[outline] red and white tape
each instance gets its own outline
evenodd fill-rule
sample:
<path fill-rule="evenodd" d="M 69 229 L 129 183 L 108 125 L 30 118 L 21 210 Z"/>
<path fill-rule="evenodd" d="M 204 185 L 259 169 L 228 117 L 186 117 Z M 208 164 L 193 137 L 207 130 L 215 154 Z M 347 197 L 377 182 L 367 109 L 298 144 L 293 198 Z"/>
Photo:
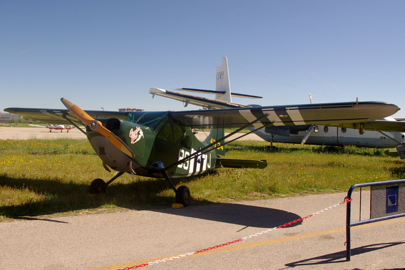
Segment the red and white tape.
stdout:
<path fill-rule="evenodd" d="M 309 215 L 305 217 L 295 220 L 273 228 L 254 234 L 240 238 L 236 240 L 222 244 L 192 252 L 191 252 L 176 256 L 174 256 L 160 260 L 156 260 L 156 261 L 124 268 L 116 270 L 130 270 L 161 263 L 163 263 L 186 257 L 200 253 L 215 249 L 230 245 L 245 240 L 262 235 L 281 228 L 289 226 L 302 221 L 308 218 L 313 217 L 320 214 L 337 207 L 345 203 L 353 201 L 347 197 L 341 202 L 336 204 Z"/>

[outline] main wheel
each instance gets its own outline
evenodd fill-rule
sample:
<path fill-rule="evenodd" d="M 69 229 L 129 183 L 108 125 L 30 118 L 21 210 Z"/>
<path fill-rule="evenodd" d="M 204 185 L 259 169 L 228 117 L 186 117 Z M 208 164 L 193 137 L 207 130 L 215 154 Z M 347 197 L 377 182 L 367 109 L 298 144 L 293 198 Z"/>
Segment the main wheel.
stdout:
<path fill-rule="evenodd" d="M 103 192 L 105 192 L 105 188 L 106 188 L 105 182 L 101 179 L 96 179 L 94 180 L 93 180 L 90 186 L 90 194 L 97 194 Z"/>
<path fill-rule="evenodd" d="M 185 207 L 189 205 L 191 200 L 190 192 L 189 188 L 185 186 L 182 186 L 178 188 L 176 192 L 176 202 L 179 203 L 183 204 Z"/>

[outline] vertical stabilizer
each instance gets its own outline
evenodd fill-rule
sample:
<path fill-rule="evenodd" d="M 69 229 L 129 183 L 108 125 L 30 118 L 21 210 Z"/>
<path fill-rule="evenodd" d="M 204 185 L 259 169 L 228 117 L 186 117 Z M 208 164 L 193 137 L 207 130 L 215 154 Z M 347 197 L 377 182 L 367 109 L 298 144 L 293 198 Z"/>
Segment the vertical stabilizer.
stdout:
<path fill-rule="evenodd" d="M 217 67 L 216 78 L 216 91 L 225 91 L 225 94 L 216 94 L 216 95 L 215 99 L 227 102 L 232 102 L 230 84 L 229 74 L 227 57 L 223 57 L 222 60 L 222 65 Z"/>

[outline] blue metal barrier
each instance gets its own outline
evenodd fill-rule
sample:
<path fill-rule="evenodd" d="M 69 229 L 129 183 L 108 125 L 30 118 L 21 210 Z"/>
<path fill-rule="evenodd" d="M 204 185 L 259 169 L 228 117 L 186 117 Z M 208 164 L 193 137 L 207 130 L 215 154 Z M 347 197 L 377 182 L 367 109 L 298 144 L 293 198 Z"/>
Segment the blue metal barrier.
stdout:
<path fill-rule="evenodd" d="M 381 210 L 375 215 L 380 217 L 372 218 L 374 209 L 370 209 L 370 219 L 357 221 L 358 222 L 351 222 L 351 202 L 347 202 L 346 221 L 346 260 L 350 262 L 351 252 L 351 236 L 350 231 L 351 227 L 355 226 L 379 221 L 401 217 L 405 216 L 405 196 L 404 194 L 405 190 L 405 186 L 401 185 L 402 191 L 403 192 L 399 193 L 399 185 L 404 183 L 405 183 L 405 179 L 399 180 L 383 181 L 379 182 L 363 183 L 352 185 L 348 192 L 347 198 L 350 200 L 352 199 L 352 194 L 355 188 L 360 187 L 371 187 L 371 192 L 373 191 L 373 187 L 380 186 L 386 186 L 385 197 L 385 216 Z M 370 194 L 370 208 L 372 208 L 373 203 L 371 198 L 373 193 Z M 401 204 L 399 204 L 401 196 L 399 196 L 400 194 L 404 195 L 402 199 Z M 402 213 L 396 214 L 394 213 L 403 211 Z M 361 210 L 361 204 L 360 206 L 360 212 Z"/>

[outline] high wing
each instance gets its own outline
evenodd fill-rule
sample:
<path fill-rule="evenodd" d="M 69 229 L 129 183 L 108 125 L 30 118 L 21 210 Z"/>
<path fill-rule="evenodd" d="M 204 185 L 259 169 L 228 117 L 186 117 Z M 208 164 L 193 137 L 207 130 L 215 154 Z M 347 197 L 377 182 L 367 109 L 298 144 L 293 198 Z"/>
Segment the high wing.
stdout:
<path fill-rule="evenodd" d="M 177 121 L 188 127 L 195 128 L 223 128 L 244 127 L 279 126 L 309 125 L 313 124 L 341 126 L 351 128 L 358 123 L 371 121 L 376 119 L 380 119 L 393 114 L 399 110 L 397 106 L 392 104 L 380 102 L 349 102 L 345 103 L 334 103 L 299 105 L 294 105 L 267 107 L 253 107 L 222 109 L 208 110 L 178 111 L 169 111 L 170 115 Z M 66 118 L 75 123 L 80 124 L 79 120 L 67 110 L 57 109 L 12 108 L 6 108 L 7 112 L 49 123 L 70 123 Z M 88 110 L 87 113 L 94 118 L 114 118 L 125 119 L 129 112 L 99 111 Z"/>
<path fill-rule="evenodd" d="M 304 115 L 307 116 L 310 111 L 334 107 L 345 108 L 352 107 L 352 111 L 357 110 L 353 107 L 357 104 L 355 103 L 310 104 L 306 105 L 298 105 L 271 107 L 256 107 L 207 98 L 184 94 L 159 88 L 151 88 L 150 93 L 169 98 L 181 101 L 185 104 L 191 104 L 211 109 L 228 109 L 235 108 L 242 109 L 250 108 L 252 114 L 260 116 L 273 109 L 280 113 L 273 113 L 271 117 L 274 121 L 271 120 L 272 124 L 268 125 L 266 132 L 285 136 L 289 136 L 291 130 L 300 131 L 308 130 L 309 126 L 313 124 L 337 126 L 356 129 L 361 127 L 363 130 L 376 131 L 399 132 L 405 132 L 405 119 L 398 119 L 390 118 L 375 120 L 366 117 L 359 121 L 359 117 L 353 115 L 353 122 L 350 124 L 350 116 L 346 117 L 349 122 L 335 122 L 342 120 L 340 115 L 329 115 L 330 119 L 324 123 L 324 119 L 317 119 L 312 116 L 305 118 L 301 122 L 299 117 L 294 121 L 294 116 L 290 117 L 286 110 L 294 115 L 294 111 L 305 111 Z M 240 123 L 235 125 L 241 126 L 241 123 L 248 123 L 234 116 L 230 117 L 225 114 L 220 116 L 224 123 Z M 212 114 L 205 111 L 201 117 L 214 117 L 214 115 L 223 113 L 219 110 Z M 199 119 L 197 122 L 215 123 L 213 120 Z M 183 123 L 190 123 L 191 126 L 197 128 L 198 124 L 188 120 Z M 374 102 L 364 102 L 358 104 L 373 106 Z M 295 107 L 300 108 L 295 110 L 290 109 Z M 263 123 L 268 124 L 267 119 Z M 250 112 L 244 112 L 245 115 Z M 231 127 L 228 124 L 224 126 Z M 209 124 L 205 127 L 211 127 Z"/>
<path fill-rule="evenodd" d="M 22 116 L 29 119 L 33 119 L 51 124 L 71 124 L 66 118 L 75 123 L 81 125 L 81 123 L 76 116 L 72 114 L 69 110 L 63 109 L 48 109 L 26 108 L 7 108 L 3 111 Z M 113 118 L 126 119 L 128 112 L 106 111 L 101 111 L 89 110 L 85 112 L 87 112 L 91 117 L 96 118 Z"/>
<path fill-rule="evenodd" d="M 317 124 L 322 125 L 331 125 L 352 128 L 357 123 L 367 122 L 383 118 L 395 113 L 400 109 L 395 105 L 382 102 L 348 102 L 344 103 L 330 103 L 320 104 L 294 105 L 267 107 L 252 107 L 225 109 L 207 110 L 187 111 L 171 112 L 171 116 L 176 120 L 187 126 L 194 128 L 216 128 L 223 127 L 227 128 L 247 126 L 248 127 L 275 126 L 293 126 Z M 259 118 L 259 121 L 252 123 Z"/>

